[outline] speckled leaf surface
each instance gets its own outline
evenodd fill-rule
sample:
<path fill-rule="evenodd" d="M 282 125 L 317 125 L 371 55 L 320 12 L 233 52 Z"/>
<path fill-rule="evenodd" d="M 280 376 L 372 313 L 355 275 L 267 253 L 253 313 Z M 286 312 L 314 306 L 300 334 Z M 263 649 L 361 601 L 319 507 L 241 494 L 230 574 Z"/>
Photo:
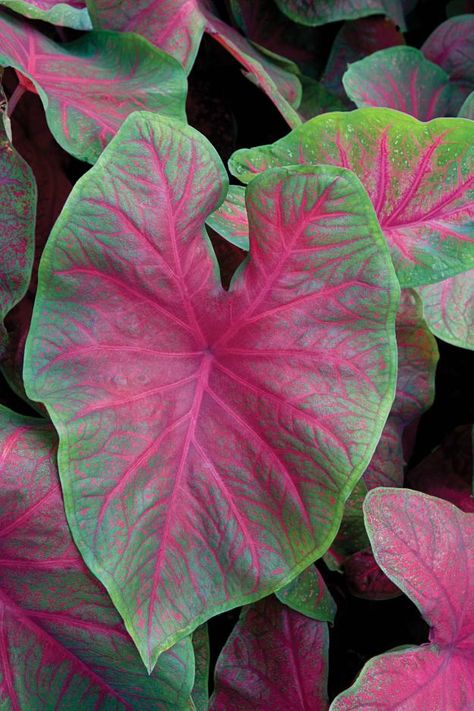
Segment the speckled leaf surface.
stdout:
<path fill-rule="evenodd" d="M 33 82 L 43 102 L 49 127 L 59 144 L 79 159 L 93 163 L 128 115 L 134 111 L 144 109 L 156 111 L 177 119 L 185 120 L 186 79 L 183 70 L 176 61 L 148 43 L 145 39 L 135 35 L 109 32 L 90 32 L 69 44 L 57 44 L 33 28 L 11 17 L 1 16 L 0 21 L 2 44 L 0 51 L 0 64 L 18 69 Z"/>
<path fill-rule="evenodd" d="M 474 91 L 469 94 L 469 95 L 464 102 L 461 107 L 458 114 L 459 117 L 468 119 L 470 120 L 474 120 Z"/>
<path fill-rule="evenodd" d="M 221 205 L 207 218 L 206 223 L 209 226 L 225 239 L 245 251 L 249 251 L 249 230 L 247 214 L 245 202 L 245 188 L 241 186 L 230 185 L 225 199 Z"/>
<path fill-rule="evenodd" d="M 313 565 L 311 565 L 285 587 L 278 590 L 275 594 L 278 600 L 289 607 L 293 610 L 313 619 L 325 622 L 334 622 L 335 615 L 337 610 L 336 605 L 318 569 Z"/>
<path fill-rule="evenodd" d="M 209 703 L 209 682 L 210 660 L 210 644 L 207 623 L 197 628 L 193 633 L 192 638 L 195 660 L 195 675 L 192 693 L 192 699 L 195 705 L 196 711 L 208 711 Z"/>
<path fill-rule="evenodd" d="M 105 590 L 86 568 L 72 540 L 65 517 L 56 464 L 57 443 L 54 429 L 45 421 L 16 415 L 0 405 L 0 449 L 2 453 L 0 473 L 0 659 L 0 706 L 14 711 L 49 709 L 69 710 L 74 709 L 181 711 L 192 708 L 189 697 L 193 678 L 193 653 L 190 640 L 186 639 L 161 656 L 155 671 L 150 677 Z"/>
<path fill-rule="evenodd" d="M 429 121 L 434 118 L 447 115 L 451 94 L 451 84 L 445 71 L 425 58 L 421 51 L 413 47 L 397 46 L 381 50 L 350 65 L 343 77 L 343 85 L 348 96 L 359 108 L 370 107 L 385 107 L 405 112 L 423 121 Z"/>
<path fill-rule="evenodd" d="M 386 14 L 404 30 L 405 26 L 403 10 L 399 0 L 275 0 L 278 7 L 294 21 L 304 25 L 319 25 L 344 20 L 351 20 L 376 14 Z"/>
<path fill-rule="evenodd" d="M 327 687 L 329 637 L 327 623 L 315 621 L 290 609 L 271 596 L 243 610 L 240 619 L 221 653 L 216 665 L 215 676 L 215 691 L 211 699 L 210 711 L 262 711 L 270 708 L 276 711 L 306 711 L 311 708 L 323 711 L 328 708 Z"/>
<path fill-rule="evenodd" d="M 474 515 L 464 513 L 448 502 L 413 491 L 382 488 L 370 492 L 364 505 L 367 527 L 376 559 L 383 570 L 416 604 L 430 628 L 430 644 L 410 650 L 384 654 L 369 661 L 352 687 L 337 697 L 331 706 L 331 711 L 355 711 L 361 709 L 402 709 L 406 711 L 418 711 L 422 709 L 469 709 L 474 702 L 474 609 L 472 592 L 474 581 L 474 559 L 472 543 L 474 532 Z"/>
<path fill-rule="evenodd" d="M 84 0 L 69 0 L 66 2 L 59 2 L 56 0 L 0 0 L 0 6 L 3 6 L 19 14 L 32 19 L 45 21 L 56 25 L 74 28 L 77 30 L 90 30 L 92 27 L 91 23 Z"/>
<path fill-rule="evenodd" d="M 32 172 L 28 165 L 14 148 L 7 137 L 0 118 L 0 358 L 5 355 L 6 341 L 6 333 L 3 322 L 6 315 L 22 298 L 27 290 L 33 262 L 36 201 L 36 186 Z"/>
<path fill-rule="evenodd" d="M 418 288 L 418 291 L 423 302 L 424 316 L 429 327 L 433 334 L 442 340 L 459 347 L 474 350 L 474 271 L 473 269 L 437 283 Z"/>
<path fill-rule="evenodd" d="M 204 32 L 206 32 L 227 49 L 230 54 L 245 68 L 255 82 L 270 97 L 291 127 L 301 123 L 294 107 L 298 105 L 301 98 L 301 86 L 297 76 L 270 59 L 260 52 L 238 32 L 216 17 L 207 7 L 208 3 L 201 0 L 128 0 L 121 2 L 115 0 L 89 0 L 88 5 L 94 26 L 98 28 L 135 32 L 145 37 L 156 46 L 178 59 L 188 74 L 192 67 Z"/>
<path fill-rule="evenodd" d="M 469 94 L 474 90 L 474 14 L 465 14 L 450 19 L 438 26 L 421 47 L 421 50 L 426 58 L 442 67 L 449 77 L 452 89 L 449 110 L 449 115 L 456 115 L 460 107 Z"/>
<path fill-rule="evenodd" d="M 342 78 L 349 64 L 360 60 L 374 52 L 390 47 L 404 44 L 403 36 L 393 22 L 383 17 L 366 17 L 358 20 L 348 21 L 341 27 L 334 40 L 322 79 L 323 85 L 343 99 L 347 99 L 342 83 Z"/>
<path fill-rule="evenodd" d="M 40 271 L 40 285 L 26 355 L 25 375 L 29 397 L 45 402 L 60 434 L 60 468 L 70 525 L 86 562 L 106 586 L 150 668 L 161 651 L 216 613 L 279 589 L 325 551 L 336 531 L 343 501 L 370 459 L 392 401 L 395 383 L 394 319 L 399 291 L 372 207 L 355 176 L 341 168 L 301 166 L 269 172 L 247 187 L 251 250 L 228 293 L 222 289 L 203 223 L 227 193 L 225 169 L 211 145 L 193 129 L 144 112 L 131 117 L 95 167 L 77 184 L 48 242 Z"/>
<path fill-rule="evenodd" d="M 397 274 L 402 286 L 410 287 L 439 281 L 474 266 L 474 256 L 472 230 L 474 177 L 472 171 L 474 148 L 474 134 L 468 121 L 461 119 L 438 119 L 426 124 L 399 112 L 387 109 L 361 109 L 352 112 L 331 114 L 317 117 L 271 145 L 237 151 L 229 162 L 231 172 L 243 182 L 248 182 L 257 174 L 271 167 L 296 163 L 341 165 L 355 172 L 369 194 L 390 249 Z"/>

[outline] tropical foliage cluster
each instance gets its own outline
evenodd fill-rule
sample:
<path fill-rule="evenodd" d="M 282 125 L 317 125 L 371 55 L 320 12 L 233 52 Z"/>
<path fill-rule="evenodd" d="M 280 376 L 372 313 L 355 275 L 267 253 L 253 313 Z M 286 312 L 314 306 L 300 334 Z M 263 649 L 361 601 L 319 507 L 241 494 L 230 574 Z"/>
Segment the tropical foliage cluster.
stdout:
<path fill-rule="evenodd" d="M 0 0 L 0 64 L 2 75 L 0 138 L 0 455 L 0 707 L 6 711 L 145 710 L 282 711 L 383 709 L 463 711 L 474 707 L 474 500 L 472 496 L 472 418 L 423 459 L 417 426 L 434 401 L 438 353 L 474 350 L 473 160 L 474 156 L 474 6 L 470 0 L 437 3 L 409 0 Z M 392 602 L 416 619 L 416 633 L 351 660 L 348 677 L 339 639 L 357 612 L 357 601 L 365 600 L 387 626 Z M 360 627 L 368 636 L 376 618 L 365 617 Z M 235 112 L 222 98 L 233 94 Z"/>

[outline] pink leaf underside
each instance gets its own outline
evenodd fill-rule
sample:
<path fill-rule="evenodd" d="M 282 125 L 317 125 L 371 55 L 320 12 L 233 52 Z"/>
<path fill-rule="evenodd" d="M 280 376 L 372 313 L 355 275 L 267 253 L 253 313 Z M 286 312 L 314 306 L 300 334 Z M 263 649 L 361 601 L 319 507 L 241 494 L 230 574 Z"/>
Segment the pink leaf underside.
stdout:
<path fill-rule="evenodd" d="M 404 30 L 405 28 L 403 9 L 400 0 L 318 0 L 310 2 L 306 0 L 275 0 L 279 8 L 293 20 L 299 23 L 309 25 L 317 25 L 344 20 L 351 20 L 375 14 L 386 14 Z"/>
<path fill-rule="evenodd" d="M 162 656 L 152 677 L 148 675 L 130 638 L 103 587 L 87 570 L 73 542 L 65 518 L 56 466 L 56 439 L 53 428 L 43 421 L 19 416 L 0 406 L 0 703 L 7 703 L 13 711 L 50 708 L 73 709 L 141 709 L 173 711 L 190 708 L 188 701 L 192 682 L 192 652 L 189 640 L 185 640 Z"/>
<path fill-rule="evenodd" d="M 29 396 L 47 403 L 61 434 L 60 468 L 72 526 L 87 563 L 108 587 L 147 663 L 161 650 L 216 612 L 256 599 L 285 584 L 321 553 L 338 524 L 341 499 L 365 467 L 393 397 L 393 317 L 397 300 L 377 225 L 362 187 L 351 173 L 334 167 L 299 167 L 268 172 L 246 190 L 252 235 L 251 256 L 227 292 L 221 289 L 202 223 L 225 195 L 225 170 L 211 145 L 195 130 L 149 114 L 137 114 L 124 125 L 120 139 L 75 191 L 49 240 L 43 263 L 43 280 L 26 357 Z"/>
<path fill-rule="evenodd" d="M 368 489 L 380 486 L 402 486 L 405 461 L 403 454 L 402 437 L 405 427 L 419 416 L 431 405 L 434 395 L 435 374 L 438 357 L 438 351 L 435 339 L 428 330 L 424 320 L 421 302 L 413 290 L 403 289 L 401 298 L 396 326 L 398 353 L 398 369 L 396 394 L 389 417 L 371 461 L 363 476 L 363 480 Z"/>
<path fill-rule="evenodd" d="M 91 25 L 84 0 L 66 0 L 63 2 L 56 0 L 0 0 L 0 7 L 3 6 L 19 14 L 32 19 L 43 20 L 57 25 L 69 27 L 79 30 L 91 30 Z"/>
<path fill-rule="evenodd" d="M 210 704 L 210 711 L 263 711 L 270 708 L 276 711 L 307 711 L 313 708 L 322 711 L 328 708 L 327 693 L 327 658 L 329 641 L 327 623 L 315 621 L 291 610 L 271 596 L 245 609 L 218 659 L 215 675 L 216 688 Z"/>
<path fill-rule="evenodd" d="M 315 566 L 311 565 L 286 586 L 275 593 L 280 602 L 288 606 L 293 610 L 313 619 L 321 621 L 333 622 L 337 610 L 336 605 L 326 586 L 323 578 L 321 574 Z"/>
<path fill-rule="evenodd" d="M 342 98 L 346 97 L 342 83 L 342 79 L 348 65 L 377 51 L 390 47 L 404 44 L 404 38 L 393 22 L 383 17 L 367 17 L 345 23 L 336 35 L 322 79 L 324 86 Z"/>
<path fill-rule="evenodd" d="M 208 33 L 226 49 L 241 64 L 273 102 L 291 126 L 297 125 L 301 122 L 295 110 L 301 99 L 301 86 L 297 76 L 283 68 L 260 52 L 237 31 L 220 20 L 206 8 L 206 3 L 201 0 L 126 0 L 117 8 L 116 0 L 91 0 L 91 16 L 96 27 L 137 32 L 161 49 L 175 57 L 183 66 L 187 72 L 191 70 L 204 32 Z"/>
<path fill-rule="evenodd" d="M 474 529 L 474 517 L 461 511 L 448 502 L 413 491 L 382 488 L 369 493 L 365 505 L 366 521 L 376 559 L 387 574 L 416 604 L 430 626 L 430 645 L 411 650 L 382 655 L 369 662 L 354 685 L 332 702 L 331 711 L 346 711 L 360 709 L 399 709 L 403 711 L 417 711 L 421 708 L 432 709 L 467 709 L 474 705 L 474 609 L 472 592 L 474 580 L 474 558 L 472 544 Z"/>
<path fill-rule="evenodd" d="M 406 486 L 449 501 L 465 512 L 474 513 L 474 498 L 472 494 L 473 464 L 473 433 L 472 424 L 458 427 L 444 439 L 440 446 L 427 456 L 414 468 L 408 472 Z"/>
<path fill-rule="evenodd" d="M 447 115 L 451 92 L 449 77 L 444 70 L 426 59 L 418 48 L 399 46 L 381 50 L 350 65 L 343 77 L 343 84 L 347 94 L 357 107 L 385 107 L 402 111 L 424 121 Z"/>
<path fill-rule="evenodd" d="M 438 26 L 421 47 L 421 51 L 427 59 L 443 68 L 450 78 L 453 88 L 448 115 L 456 115 L 460 107 L 469 94 L 474 90 L 474 14 L 465 14 L 450 19 Z"/>
<path fill-rule="evenodd" d="M 439 338 L 454 345 L 464 348 L 474 350 L 474 270 L 469 270 L 441 282 L 419 288 L 418 292 L 423 302 L 424 314 L 427 323 L 432 332 Z"/>
<path fill-rule="evenodd" d="M 0 288 L 0 357 L 3 350 L 5 333 L 3 325 L 3 319 L 15 304 L 20 301 L 27 289 L 32 267 L 34 243 L 34 222 L 36 203 L 36 185 L 30 168 L 13 147 L 5 134 L 0 116 Z"/>
<path fill-rule="evenodd" d="M 388 109 L 370 108 L 318 116 L 271 145 L 239 150 L 230 159 L 229 166 L 232 173 L 246 184 L 257 174 L 272 167 L 297 163 L 341 165 L 353 171 L 360 179 L 370 197 L 390 249 L 397 274 L 403 286 L 414 286 L 439 281 L 474 266 L 472 223 L 474 212 L 472 163 L 474 148 L 474 134 L 468 121 L 461 119 L 441 119 L 425 124 L 407 115 Z"/>
<path fill-rule="evenodd" d="M 56 139 L 64 149 L 83 160 L 94 162 L 124 120 L 131 112 L 144 109 L 158 111 L 174 118 L 185 120 L 184 108 L 186 89 L 186 78 L 178 63 L 138 36 L 109 32 L 90 32 L 70 44 L 57 44 L 35 29 L 12 17 L 2 16 L 0 22 L 2 41 L 0 48 L 0 63 L 19 70 L 35 83 L 45 106 L 49 126 Z"/>

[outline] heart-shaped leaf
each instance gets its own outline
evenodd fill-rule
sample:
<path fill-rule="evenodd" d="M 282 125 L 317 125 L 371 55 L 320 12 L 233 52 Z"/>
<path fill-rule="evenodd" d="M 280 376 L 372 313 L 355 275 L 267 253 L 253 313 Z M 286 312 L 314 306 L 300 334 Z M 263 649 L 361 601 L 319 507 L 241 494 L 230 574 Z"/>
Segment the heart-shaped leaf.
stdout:
<path fill-rule="evenodd" d="M 450 19 L 438 26 L 421 47 L 421 51 L 427 59 L 443 68 L 450 78 L 451 88 L 451 98 L 449 108 L 449 115 L 456 115 L 460 107 L 469 94 L 474 90 L 474 14 L 465 14 Z"/>
<path fill-rule="evenodd" d="M 347 100 L 342 83 L 342 79 L 348 65 L 377 51 L 393 46 L 404 44 L 403 36 L 392 21 L 382 17 L 366 17 L 358 20 L 349 21 L 344 24 L 335 37 L 322 80 L 324 86 L 342 98 Z"/>
<path fill-rule="evenodd" d="M 335 22 L 346 19 L 351 20 L 376 14 L 387 14 L 403 31 L 405 27 L 404 16 L 400 0 L 311 0 L 274 0 L 279 8 L 289 17 L 296 22 L 305 25 L 318 25 Z"/>
<path fill-rule="evenodd" d="M 79 159 L 93 163 L 127 116 L 137 109 L 153 110 L 185 121 L 186 80 L 182 69 L 176 61 L 137 35 L 108 32 L 90 32 L 70 44 L 57 44 L 33 28 L 13 18 L 2 15 L 0 21 L 2 40 L 0 51 L 0 64 L 14 67 L 32 80 L 43 102 L 49 127 L 60 145 Z"/>
<path fill-rule="evenodd" d="M 474 271 L 473 269 L 437 283 L 421 287 L 418 290 L 423 302 L 424 316 L 432 333 L 442 340 L 462 348 L 474 350 Z"/>
<path fill-rule="evenodd" d="M 53 428 L 42 420 L 18 416 L 0 405 L 0 447 L 2 454 L 0 473 L 0 603 L 2 650 L 0 658 L 0 702 L 5 709 L 94 709 L 173 711 L 191 709 L 190 695 L 193 677 L 193 655 L 191 641 L 187 638 L 161 656 L 152 675 L 148 675 L 133 644 L 103 587 L 87 570 L 72 540 L 65 516 L 56 465 L 56 436 Z"/>
<path fill-rule="evenodd" d="M 283 586 L 325 551 L 336 531 L 344 500 L 371 457 L 393 399 L 396 360 L 393 323 L 398 300 L 397 284 L 372 207 L 356 176 L 336 167 L 297 167 L 269 172 L 247 188 L 251 254 L 227 292 L 222 289 L 204 229 L 205 218 L 218 206 L 226 191 L 226 171 L 213 148 L 196 130 L 145 112 L 128 120 L 99 163 L 77 184 L 46 246 L 40 273 L 40 284 L 25 360 L 26 389 L 31 398 L 45 402 L 60 434 L 60 469 L 70 525 L 87 564 L 105 584 L 149 667 L 153 667 L 159 653 L 216 613 L 256 599 Z"/>
<path fill-rule="evenodd" d="M 98 28 L 137 32 L 158 47 L 178 59 L 188 73 L 192 68 L 204 31 L 221 44 L 246 70 L 251 78 L 268 95 L 290 126 L 300 125 L 301 121 L 296 111 L 301 99 L 301 85 L 295 72 L 287 70 L 290 63 L 281 57 L 265 55 L 235 30 L 215 16 L 208 8 L 208 3 L 202 0 L 125 0 L 118 5 L 116 0 L 88 0 L 88 5 L 94 26 Z"/>
<path fill-rule="evenodd" d="M 216 688 L 210 704 L 210 711 L 252 711 L 271 708 L 275 711 L 305 711 L 310 708 L 322 711 L 328 708 L 327 689 L 328 664 L 327 660 L 329 641 L 327 623 L 315 621 L 290 609 L 271 596 L 243 610 L 239 621 L 230 636 L 217 662 L 215 674 Z"/>
<path fill-rule="evenodd" d="M 353 171 L 361 180 L 371 199 L 390 249 L 399 280 L 406 287 L 437 282 L 474 266 L 474 256 L 472 230 L 474 177 L 472 173 L 474 146 L 474 133 L 469 122 L 463 119 L 440 119 L 424 124 L 409 116 L 387 109 L 361 109 L 352 112 L 329 114 L 317 117 L 271 145 L 237 151 L 230 160 L 230 171 L 244 182 L 248 182 L 257 174 L 272 167 L 296 163 L 341 165 Z"/>
<path fill-rule="evenodd" d="M 348 96 L 359 108 L 370 107 L 386 107 L 405 112 L 423 121 L 428 121 L 434 118 L 447 115 L 451 96 L 451 87 L 449 78 L 445 71 L 425 58 L 421 51 L 413 47 L 397 46 L 381 50 L 365 58 L 350 65 L 343 77 L 343 85 Z"/>
<path fill-rule="evenodd" d="M 352 687 L 337 697 L 331 706 L 331 711 L 345 711 L 363 709 L 402 709 L 406 711 L 419 711 L 423 709 L 468 709 L 474 705 L 474 611 L 472 603 L 472 582 L 474 578 L 474 559 L 472 542 L 474 535 L 474 515 L 464 513 L 448 502 L 409 490 L 383 488 L 370 491 L 365 503 L 366 524 L 375 556 L 380 566 L 417 606 L 430 627 L 430 644 L 418 648 L 385 654 L 369 661 Z"/>
<path fill-rule="evenodd" d="M 315 566 L 311 565 L 285 587 L 278 590 L 275 594 L 279 601 L 299 613 L 313 619 L 325 622 L 334 622 L 335 615 L 337 610 L 336 604 L 333 599 L 326 586 L 321 574 Z"/>
<path fill-rule="evenodd" d="M 56 0 L 0 0 L 0 5 L 12 10 L 19 14 L 32 19 L 45 21 L 55 25 L 69 27 L 79 30 L 90 30 L 92 27 L 86 5 L 84 0 L 67 0 L 67 2 L 59 2 Z"/>
<path fill-rule="evenodd" d="M 18 303 L 27 291 L 33 262 L 36 200 L 36 185 L 31 169 L 13 147 L 7 136 L 0 115 L 0 360 L 5 354 L 7 335 L 2 321 L 14 305 Z"/>

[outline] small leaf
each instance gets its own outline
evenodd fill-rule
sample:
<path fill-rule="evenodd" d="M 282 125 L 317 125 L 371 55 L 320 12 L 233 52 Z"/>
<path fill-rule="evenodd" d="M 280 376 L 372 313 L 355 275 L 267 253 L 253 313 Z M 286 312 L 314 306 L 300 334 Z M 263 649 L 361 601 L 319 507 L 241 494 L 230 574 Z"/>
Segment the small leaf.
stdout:
<path fill-rule="evenodd" d="M 84 0 L 67 0 L 67 2 L 57 2 L 57 0 L 0 0 L 0 5 L 12 10 L 17 13 L 31 19 L 44 21 L 52 24 L 84 31 L 92 29 L 91 23 Z"/>
<path fill-rule="evenodd" d="M 323 577 L 315 566 L 311 565 L 287 585 L 274 593 L 279 601 L 299 613 L 313 619 L 325 622 L 333 622 L 336 614 L 337 608 L 335 603 L 325 584 Z"/>
<path fill-rule="evenodd" d="M 33 81 L 42 100 L 51 132 L 62 147 L 79 159 L 93 163 L 128 115 L 138 109 L 149 109 L 185 121 L 186 79 L 179 64 L 142 38 L 129 33 L 89 32 L 79 39 L 67 44 L 57 44 L 33 28 L 12 17 L 1 16 L 0 25 L 3 41 L 0 51 L 0 64 L 18 69 Z"/>
<path fill-rule="evenodd" d="M 269 709 L 276 711 L 305 711 L 310 708 L 322 711 L 328 708 L 327 687 L 329 634 L 326 623 L 313 620 L 279 603 L 272 595 L 243 610 L 240 619 L 220 655 L 215 670 L 216 687 L 210 706 L 210 711 L 251 711 Z"/>
<path fill-rule="evenodd" d="M 249 232 L 248 221 L 245 203 L 245 188 L 240 186 L 230 185 L 225 199 L 221 205 L 207 218 L 206 223 L 220 235 L 225 239 L 245 251 L 249 251 Z"/>
<path fill-rule="evenodd" d="M 365 58 L 350 65 L 343 77 L 343 84 L 348 96 L 359 108 L 370 107 L 384 107 L 402 111 L 424 121 L 447 115 L 451 94 L 451 87 L 448 76 L 445 71 L 425 58 L 420 50 L 405 46 L 398 46 L 378 51 Z"/>
<path fill-rule="evenodd" d="M 247 183 L 257 174 L 272 167 L 295 164 L 328 164 L 344 166 L 356 174 L 368 192 L 389 246 L 396 271 L 402 286 L 409 287 L 440 281 L 474 266 L 474 256 L 472 230 L 474 177 L 472 171 L 474 136 L 470 123 L 464 119 L 441 119 L 425 124 L 407 115 L 387 109 L 361 109 L 352 112 L 328 114 L 317 117 L 271 145 L 236 151 L 229 161 L 230 171 L 243 182 Z"/>
<path fill-rule="evenodd" d="M 423 302 L 424 316 L 432 333 L 442 340 L 459 347 L 474 350 L 474 270 L 470 270 L 440 282 L 417 288 Z"/>
<path fill-rule="evenodd" d="M 402 709 L 406 711 L 441 708 L 448 709 L 469 709 L 474 704 L 474 612 L 472 604 L 472 583 L 474 576 L 474 559 L 472 542 L 474 534 L 474 516 L 462 512 L 446 501 L 408 490 L 381 488 L 369 493 L 364 506 L 368 531 L 376 559 L 389 578 L 416 604 L 430 628 L 430 644 L 412 650 L 387 653 L 369 661 L 352 687 L 338 696 L 331 705 L 331 711 L 353 711 L 360 709 Z"/>
<path fill-rule="evenodd" d="M 0 608 L 2 651 L 0 658 L 0 700 L 11 709 L 85 709 L 163 711 L 184 711 L 192 708 L 190 698 L 193 675 L 193 653 L 190 639 L 186 639 L 162 655 L 153 674 L 148 675 L 105 590 L 86 568 L 73 542 L 65 517 L 56 465 L 57 442 L 54 429 L 42 420 L 20 416 L 0 406 L 0 448 L 2 452 L 2 465 L 0 471 Z"/>
<path fill-rule="evenodd" d="M 375 14 L 387 14 L 403 31 L 405 27 L 403 11 L 400 0 L 311 0 L 274 0 L 279 8 L 294 21 L 303 25 L 318 25 L 335 22 L 342 20 L 351 20 Z"/>
<path fill-rule="evenodd" d="M 25 375 L 29 397 L 46 403 L 61 438 L 59 462 L 70 525 L 87 564 L 106 585 L 150 669 L 162 651 L 216 613 L 256 599 L 286 584 L 325 551 L 337 528 L 345 499 L 367 464 L 391 406 L 395 384 L 396 353 L 393 323 L 398 302 L 398 287 L 372 207 L 357 178 L 350 171 L 329 166 L 274 170 L 256 179 L 247 190 L 251 251 L 227 292 L 222 289 L 203 223 L 227 193 L 225 169 L 211 145 L 195 130 L 151 113 L 131 116 L 96 165 L 77 184 L 48 241 L 40 272 L 40 285 L 25 358 Z"/>

